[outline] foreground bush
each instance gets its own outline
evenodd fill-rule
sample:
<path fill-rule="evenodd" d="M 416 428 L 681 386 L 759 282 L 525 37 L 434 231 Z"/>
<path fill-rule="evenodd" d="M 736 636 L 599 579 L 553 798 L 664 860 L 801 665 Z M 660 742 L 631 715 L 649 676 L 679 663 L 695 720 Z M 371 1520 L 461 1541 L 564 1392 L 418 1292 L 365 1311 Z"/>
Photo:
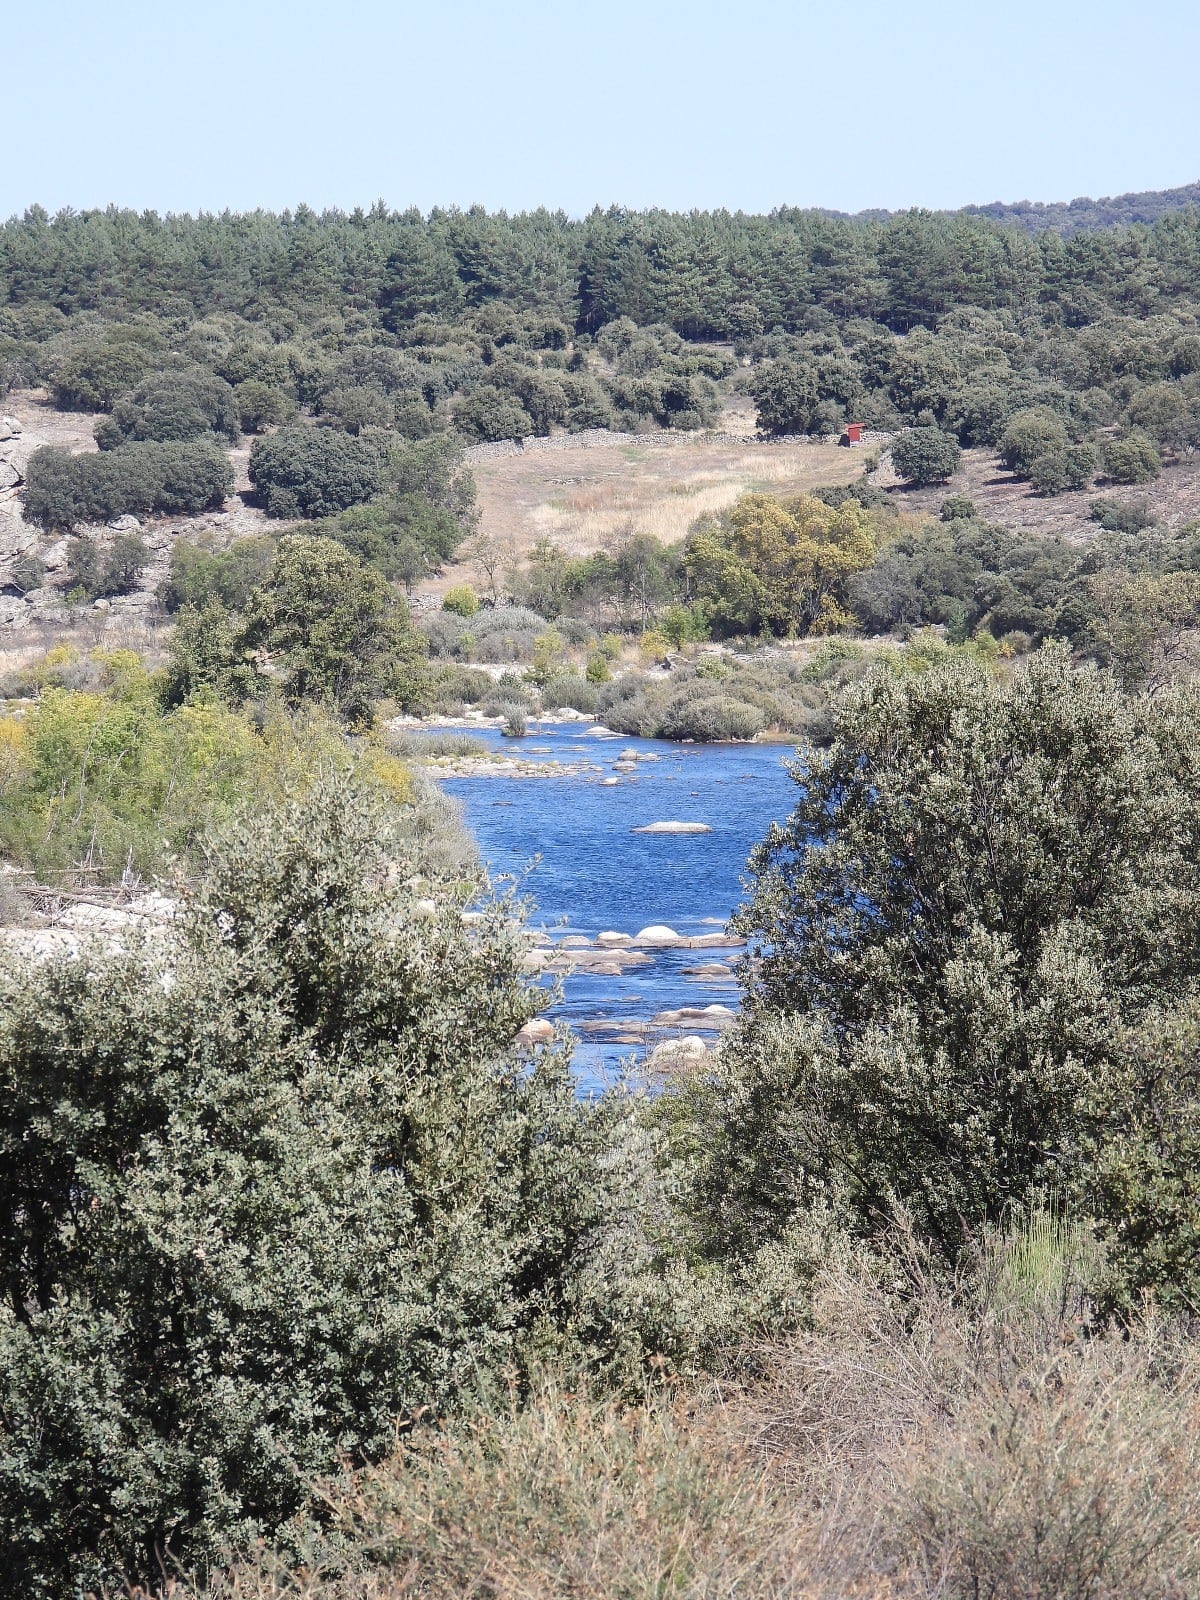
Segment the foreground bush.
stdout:
<path fill-rule="evenodd" d="M 0 1262 L 7 1291 L 0 1313 L 0 1535 L 5 1553 L 0 1594 L 64 1596 L 120 1579 L 155 1580 L 162 1560 L 200 1561 L 223 1541 L 273 1529 L 303 1501 L 310 1474 L 331 1469 L 339 1457 L 377 1458 L 393 1444 L 396 1418 L 456 1408 L 554 1350 L 603 1368 L 637 1356 L 639 1327 L 654 1328 L 655 1298 L 637 1213 L 646 1196 L 646 1143 L 632 1132 L 628 1100 L 580 1103 L 562 1053 L 543 1052 L 531 1067 L 508 1049 L 538 1002 L 521 977 L 523 945 L 508 908 L 495 905 L 468 927 L 459 913 L 474 884 L 428 888 L 429 858 L 407 816 L 339 782 L 322 782 L 303 800 L 267 807 L 211 844 L 211 865 L 160 936 L 36 965 L 14 956 L 0 964 Z"/>
<path fill-rule="evenodd" d="M 268 799 L 309 784 L 320 770 L 366 768 L 342 742 L 335 724 L 310 711 L 294 718 L 269 704 L 252 720 L 208 699 L 162 711 L 159 682 L 129 653 L 117 653 L 95 663 L 101 683 L 84 691 L 49 682 L 26 716 L 0 718 L 5 755 L 4 805 L 0 810 L 0 850 L 8 861 L 32 870 L 44 882 L 108 883 L 126 876 L 145 879 L 172 857 L 187 862 L 206 831 L 253 798 Z M 392 773 L 388 786 L 401 795 L 407 792 L 404 776 Z"/>
<path fill-rule="evenodd" d="M 1177 1600 L 1200 1582 L 1196 1361 L 1174 1331 L 1141 1327 L 1128 1340 L 1079 1337 L 1081 1299 L 1067 1236 L 1043 1222 L 1027 1234 L 986 1245 L 970 1278 L 948 1291 L 921 1275 L 904 1295 L 837 1268 L 824 1276 L 810 1334 L 751 1352 L 749 1383 L 624 1410 L 545 1380 L 526 1408 L 473 1419 L 470 1426 L 422 1435 L 382 1467 L 323 1489 L 321 1521 L 298 1540 L 308 1561 L 301 1570 L 293 1546 L 239 1566 L 208 1593 L 240 1600 L 299 1592 L 314 1600 L 393 1600 L 416 1593 L 442 1600 L 483 1593 L 504 1600 L 604 1600 L 671 1593 L 695 1600 L 843 1600 L 850 1595 L 895 1600 L 1028 1600 L 1033 1595 L 1075 1600 Z"/>

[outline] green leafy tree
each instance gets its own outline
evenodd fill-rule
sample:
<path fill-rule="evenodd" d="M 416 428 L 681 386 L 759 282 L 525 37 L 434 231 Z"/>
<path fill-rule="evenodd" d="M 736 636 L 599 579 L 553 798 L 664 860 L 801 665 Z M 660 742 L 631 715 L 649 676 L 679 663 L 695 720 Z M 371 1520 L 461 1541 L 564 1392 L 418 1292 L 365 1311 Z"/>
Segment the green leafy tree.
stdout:
<path fill-rule="evenodd" d="M 1158 446 L 1149 435 L 1137 428 L 1122 437 L 1106 441 L 1103 450 L 1104 469 L 1112 482 L 1129 485 L 1147 483 L 1159 477 L 1161 470 L 1161 458 Z"/>
<path fill-rule="evenodd" d="M 168 645 L 160 695 L 167 710 L 209 693 L 229 704 L 240 705 L 261 681 L 253 663 L 247 659 L 240 621 L 216 598 L 211 598 L 201 608 L 189 603 L 181 607 Z"/>
<path fill-rule="evenodd" d="M 698 527 L 689 537 L 683 562 L 697 596 L 709 607 L 714 623 L 727 631 L 757 632 L 765 627 L 780 635 L 836 631 L 851 620 L 846 605 L 848 580 L 856 573 L 870 566 L 877 550 L 874 530 L 860 503 L 851 499 L 834 508 L 810 495 L 784 500 L 764 494 L 745 494 L 721 522 Z"/>
<path fill-rule="evenodd" d="M 425 639 L 411 624 L 406 606 L 396 600 L 383 577 L 333 540 L 303 533 L 281 539 L 268 580 L 251 598 L 247 616 L 246 640 L 249 647 L 265 649 L 282 677 L 285 692 L 290 702 L 315 701 L 327 704 L 349 723 L 370 723 L 377 699 L 389 695 L 407 704 L 420 700 L 425 684 Z"/>
<path fill-rule="evenodd" d="M 174 613 L 189 604 L 202 609 L 213 599 L 234 610 L 245 609 L 251 594 L 268 578 L 274 558 L 275 542 L 270 536 L 236 540 L 224 550 L 215 550 L 199 542 L 178 539 L 172 547 L 169 573 L 159 588 L 157 598 L 167 612 Z"/>
<path fill-rule="evenodd" d="M 920 486 L 945 481 L 957 471 L 961 460 L 961 450 L 956 439 L 936 427 L 917 427 L 900 434 L 891 447 L 892 463 L 899 476 L 907 482 Z"/>
<path fill-rule="evenodd" d="M 1008 420 L 1000 444 L 1000 457 L 1011 472 L 1021 477 L 1031 477 L 1034 464 L 1045 457 L 1064 458 L 1070 442 L 1065 424 L 1056 413 L 1044 407 L 1033 407 L 1018 411 Z"/>
<path fill-rule="evenodd" d="M 757 423 L 761 432 L 774 435 L 806 434 L 810 431 L 820 397 L 816 374 L 811 367 L 789 360 L 780 360 L 763 367 L 756 376 L 753 392 L 757 413 Z"/>
<path fill-rule="evenodd" d="M 109 411 L 120 397 L 136 385 L 154 362 L 154 351 L 147 342 L 131 338 L 124 338 L 115 332 L 99 343 L 84 346 L 67 357 L 56 372 L 53 385 L 55 402 L 60 408 L 84 411 Z"/>
<path fill-rule="evenodd" d="M 255 438 L 248 468 L 250 480 L 270 516 L 284 518 L 329 516 L 369 499 L 383 486 L 383 465 L 380 452 L 371 442 L 351 437 L 340 430 L 297 427 L 284 428 L 270 436 Z"/>
<path fill-rule="evenodd" d="M 144 380 L 128 394 L 116 401 L 109 416 L 96 427 L 96 437 L 101 449 L 111 449 L 128 442 L 194 440 L 209 434 L 222 435 L 229 443 L 237 443 L 241 432 L 234 392 L 225 381 L 202 369 L 162 372 Z"/>
<path fill-rule="evenodd" d="M 1200 1184 L 1200 1007 L 1193 998 L 1176 1008 L 1155 1007 L 1121 1038 L 1104 1096 L 1115 1128 L 1099 1149 L 1095 1208 L 1098 1232 L 1107 1250 L 1106 1297 L 1112 1309 L 1136 1317 L 1150 1293 L 1164 1312 L 1193 1316 L 1200 1294 Z"/>
<path fill-rule="evenodd" d="M 534 424 L 525 409 L 515 397 L 494 385 L 486 384 L 455 404 L 453 412 L 455 426 L 469 439 L 484 442 L 524 439 L 534 432 Z"/>
<path fill-rule="evenodd" d="M 246 433 L 261 433 L 271 426 L 280 424 L 290 419 L 295 409 L 294 403 L 283 389 L 251 377 L 236 385 L 234 395 L 240 427 Z"/>
<path fill-rule="evenodd" d="M 1091 1177 L 1088 1150 L 1105 1118 L 1094 1092 L 1107 1070 L 1117 1031 L 1154 1002 L 1182 995 L 1197 976 L 1200 923 L 1200 783 L 1192 759 L 1200 710 L 1192 693 L 1154 699 L 1127 697 L 1107 674 L 1073 669 L 1067 650 L 1052 646 L 1007 678 L 958 660 L 914 676 L 878 670 L 841 697 L 829 751 L 806 751 L 798 806 L 753 857 L 754 889 L 737 925 L 763 948 L 743 1021 L 713 1087 L 700 1090 L 696 1147 L 704 1151 L 698 1207 L 711 1205 L 714 1235 L 754 1248 L 820 1199 L 870 1231 L 903 1207 L 921 1233 L 954 1254 L 972 1229 L 1052 1192 L 1077 1199 Z"/>

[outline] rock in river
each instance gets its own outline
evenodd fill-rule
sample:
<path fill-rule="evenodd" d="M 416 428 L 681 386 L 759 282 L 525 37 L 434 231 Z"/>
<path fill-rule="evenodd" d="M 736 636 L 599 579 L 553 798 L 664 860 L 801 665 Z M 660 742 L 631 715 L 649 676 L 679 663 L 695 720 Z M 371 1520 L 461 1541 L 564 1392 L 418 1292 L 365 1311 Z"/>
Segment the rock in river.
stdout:
<path fill-rule="evenodd" d="M 552 1041 L 554 1036 L 554 1029 L 552 1024 L 544 1018 L 537 1018 L 526 1023 L 518 1032 L 516 1038 L 519 1045 L 527 1047 Z"/>
<path fill-rule="evenodd" d="M 704 1040 L 695 1034 L 662 1043 L 651 1052 L 647 1065 L 656 1070 L 670 1070 L 674 1068 L 682 1068 L 704 1059 L 708 1054 L 708 1048 Z"/>
<path fill-rule="evenodd" d="M 666 820 L 632 828 L 632 832 L 644 834 L 701 834 L 713 832 L 710 825 L 700 822 L 691 822 L 675 820 Z"/>

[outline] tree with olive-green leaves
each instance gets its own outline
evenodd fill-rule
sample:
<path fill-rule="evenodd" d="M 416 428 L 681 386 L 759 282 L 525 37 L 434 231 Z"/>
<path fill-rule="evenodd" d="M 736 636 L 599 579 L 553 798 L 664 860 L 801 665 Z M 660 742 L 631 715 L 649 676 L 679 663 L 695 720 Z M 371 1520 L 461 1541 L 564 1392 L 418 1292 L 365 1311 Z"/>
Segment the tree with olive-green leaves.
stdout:
<path fill-rule="evenodd" d="M 246 651 L 265 651 L 269 671 L 279 676 L 286 698 L 293 704 L 309 701 L 325 704 L 350 723 L 370 723 L 376 701 L 388 695 L 407 705 L 420 702 L 426 679 L 426 641 L 413 627 L 405 603 L 396 597 L 383 577 L 334 540 L 299 533 L 281 539 L 268 580 L 249 598 L 243 638 Z"/>
<path fill-rule="evenodd" d="M 1087 1209 L 1096 1152 L 1115 1127 L 1103 1091 L 1119 1035 L 1153 1004 L 1172 1005 L 1200 979 L 1200 700 L 1191 688 L 1152 698 L 1127 695 L 1107 672 L 1074 669 L 1067 650 L 1053 645 L 1006 677 L 962 659 L 915 674 L 879 669 L 848 690 L 834 710 L 831 747 L 804 752 L 796 809 L 752 857 L 752 895 L 735 923 L 762 955 L 751 972 L 744 1013 L 713 1073 L 688 1091 L 697 1187 L 695 1206 L 713 1251 L 757 1249 L 817 1202 L 833 1205 L 855 1230 L 871 1233 L 904 1213 L 921 1235 L 953 1257 L 981 1224 L 1000 1221 L 1050 1196 Z"/>
<path fill-rule="evenodd" d="M 715 624 L 727 631 L 757 632 L 766 627 L 778 635 L 830 632 L 847 625 L 851 619 L 846 600 L 847 581 L 874 561 L 877 540 L 869 518 L 859 502 L 849 499 L 836 508 L 808 495 L 785 500 L 765 494 L 747 494 L 718 522 L 699 526 L 688 539 L 683 562 L 698 598 L 710 607 Z"/>
<path fill-rule="evenodd" d="M 957 471 L 961 460 L 961 451 L 956 438 L 936 427 L 917 427 L 900 434 L 890 447 L 892 463 L 898 475 L 906 482 L 919 486 L 946 481 Z"/>

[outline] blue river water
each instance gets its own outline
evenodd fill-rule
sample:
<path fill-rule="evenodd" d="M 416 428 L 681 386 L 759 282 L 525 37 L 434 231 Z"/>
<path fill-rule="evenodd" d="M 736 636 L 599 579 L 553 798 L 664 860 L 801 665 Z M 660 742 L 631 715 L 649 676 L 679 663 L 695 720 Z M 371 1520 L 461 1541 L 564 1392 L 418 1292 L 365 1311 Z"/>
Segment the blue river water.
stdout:
<path fill-rule="evenodd" d="M 577 770 L 556 777 L 466 777 L 443 780 L 443 788 L 458 799 L 492 876 L 508 878 L 535 906 L 530 922 L 555 941 L 613 931 L 635 935 L 650 924 L 666 924 L 681 935 L 718 935 L 745 895 L 746 860 L 772 820 L 784 820 L 795 801 L 795 785 L 784 767 L 793 752 L 787 745 L 687 745 L 601 734 L 589 724 L 533 724 L 524 741 L 504 740 L 497 729 L 479 730 L 478 738 L 520 760 L 566 763 Z M 563 980 L 563 999 L 547 1015 L 567 1020 L 579 1031 L 574 1065 L 584 1087 L 607 1080 L 623 1060 L 643 1055 L 653 1034 L 636 1037 L 658 1013 L 682 1007 L 737 1006 L 736 948 L 654 951 L 652 961 L 619 974 L 575 971 Z M 711 833 L 643 834 L 631 830 L 664 819 L 707 823 Z M 626 752 L 637 752 L 635 770 L 613 771 Z"/>

